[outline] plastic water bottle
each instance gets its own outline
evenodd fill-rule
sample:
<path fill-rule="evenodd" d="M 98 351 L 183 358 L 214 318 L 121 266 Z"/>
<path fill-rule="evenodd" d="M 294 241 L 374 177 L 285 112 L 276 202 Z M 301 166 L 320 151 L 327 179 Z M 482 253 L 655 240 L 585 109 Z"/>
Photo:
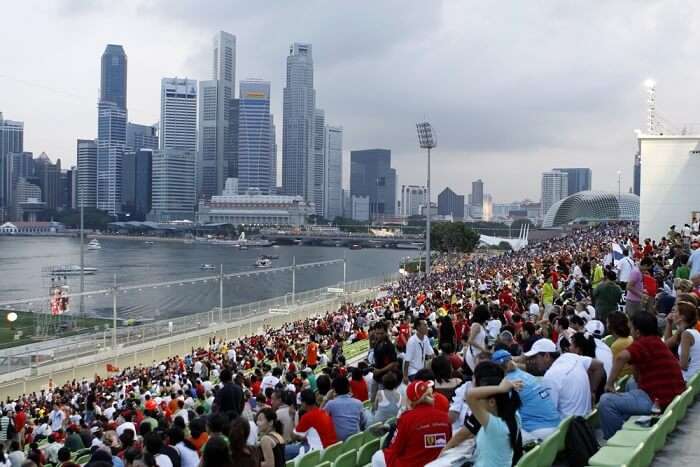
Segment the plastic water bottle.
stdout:
<path fill-rule="evenodd" d="M 659 417 L 661 414 L 661 406 L 660 406 L 658 398 L 655 398 L 651 409 L 651 413 L 652 417 Z"/>

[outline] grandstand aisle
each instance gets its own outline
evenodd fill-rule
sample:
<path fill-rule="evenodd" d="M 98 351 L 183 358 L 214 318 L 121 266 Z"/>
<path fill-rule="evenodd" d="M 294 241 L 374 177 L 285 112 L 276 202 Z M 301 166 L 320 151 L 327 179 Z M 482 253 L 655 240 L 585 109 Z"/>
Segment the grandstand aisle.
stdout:
<path fill-rule="evenodd" d="M 660 467 L 684 465 L 692 466 L 695 465 L 700 465 L 700 452 L 697 448 L 697 443 L 700 438 L 700 404 L 696 401 L 693 405 L 689 407 L 686 415 L 684 419 L 668 437 L 666 445 L 656 455 L 651 467 Z"/>

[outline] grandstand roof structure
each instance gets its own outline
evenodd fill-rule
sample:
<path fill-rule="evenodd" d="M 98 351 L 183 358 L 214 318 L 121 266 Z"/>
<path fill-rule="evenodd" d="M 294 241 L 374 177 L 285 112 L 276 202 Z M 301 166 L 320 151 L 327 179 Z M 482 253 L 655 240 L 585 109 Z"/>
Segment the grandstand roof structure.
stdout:
<path fill-rule="evenodd" d="M 638 195 L 626 193 L 616 194 L 601 191 L 581 191 L 565 198 L 552 205 L 546 214 L 543 221 L 543 228 L 549 228 L 556 227 L 576 221 L 639 221 L 640 199 Z"/>

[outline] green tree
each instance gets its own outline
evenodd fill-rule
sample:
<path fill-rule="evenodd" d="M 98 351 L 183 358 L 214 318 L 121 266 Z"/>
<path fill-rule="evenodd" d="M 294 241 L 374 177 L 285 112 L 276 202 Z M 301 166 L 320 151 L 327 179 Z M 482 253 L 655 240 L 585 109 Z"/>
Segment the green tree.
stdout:
<path fill-rule="evenodd" d="M 431 249 L 437 250 L 443 252 L 471 252 L 477 245 L 479 241 L 479 234 L 473 230 L 465 226 L 465 224 L 458 222 L 452 223 L 444 222 L 440 222 L 431 225 Z"/>
<path fill-rule="evenodd" d="M 347 232 L 368 232 L 369 221 L 359 221 L 348 218 L 340 217 L 336 217 L 333 222 L 333 225 L 337 227 L 342 231 Z"/>
<path fill-rule="evenodd" d="M 508 251 L 512 250 L 512 247 L 509 242 L 505 241 L 501 241 L 498 245 L 497 248 L 500 250 Z"/>

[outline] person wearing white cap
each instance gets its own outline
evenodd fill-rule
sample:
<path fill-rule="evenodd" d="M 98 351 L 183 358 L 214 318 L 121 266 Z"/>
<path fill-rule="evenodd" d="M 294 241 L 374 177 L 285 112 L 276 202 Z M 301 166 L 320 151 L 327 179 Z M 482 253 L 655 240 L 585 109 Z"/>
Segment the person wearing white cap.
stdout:
<path fill-rule="evenodd" d="M 602 382 L 604 375 L 604 369 L 601 361 L 571 353 L 558 354 L 555 343 L 548 339 L 540 339 L 534 343 L 530 351 L 523 354 L 528 360 L 528 368 L 532 374 L 544 375 L 542 382 L 544 386 L 550 388 L 550 396 L 562 418 L 572 415 L 577 416 L 585 416 L 591 411 L 592 401 L 592 395 Z"/>
<path fill-rule="evenodd" d="M 595 345 L 595 358 L 603 364 L 606 374 L 606 375 L 611 373 L 613 362 L 613 353 L 609 346 L 601 340 L 605 333 L 605 326 L 600 320 L 592 320 L 585 324 L 585 328 L 586 332 L 594 337 Z"/>

